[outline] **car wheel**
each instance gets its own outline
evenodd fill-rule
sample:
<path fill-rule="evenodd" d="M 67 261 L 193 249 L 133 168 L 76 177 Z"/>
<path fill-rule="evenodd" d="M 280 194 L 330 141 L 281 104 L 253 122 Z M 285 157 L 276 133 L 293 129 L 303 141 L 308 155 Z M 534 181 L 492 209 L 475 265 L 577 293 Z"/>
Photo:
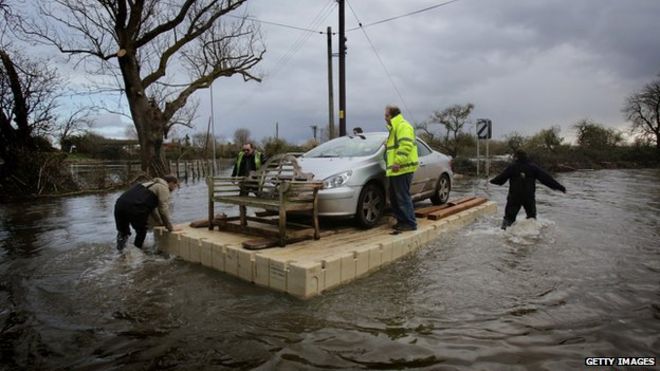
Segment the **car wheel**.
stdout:
<path fill-rule="evenodd" d="M 376 225 L 383 213 L 385 206 L 385 196 L 381 187 L 374 183 L 368 183 L 363 188 L 359 195 L 355 219 L 361 228 L 371 228 Z"/>
<path fill-rule="evenodd" d="M 446 203 L 448 200 L 451 186 L 448 174 L 442 174 L 438 181 L 435 191 L 430 199 L 433 205 L 440 205 Z"/>

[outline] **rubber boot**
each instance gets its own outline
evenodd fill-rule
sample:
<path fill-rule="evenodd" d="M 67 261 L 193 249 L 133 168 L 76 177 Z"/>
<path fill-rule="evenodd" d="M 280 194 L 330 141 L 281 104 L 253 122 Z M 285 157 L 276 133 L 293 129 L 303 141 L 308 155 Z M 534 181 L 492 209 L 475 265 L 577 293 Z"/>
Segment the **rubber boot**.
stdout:
<path fill-rule="evenodd" d="M 130 235 L 125 235 L 119 232 L 117 235 L 116 242 L 116 246 L 117 250 L 121 252 L 125 247 L 127 243 L 128 239 Z"/>

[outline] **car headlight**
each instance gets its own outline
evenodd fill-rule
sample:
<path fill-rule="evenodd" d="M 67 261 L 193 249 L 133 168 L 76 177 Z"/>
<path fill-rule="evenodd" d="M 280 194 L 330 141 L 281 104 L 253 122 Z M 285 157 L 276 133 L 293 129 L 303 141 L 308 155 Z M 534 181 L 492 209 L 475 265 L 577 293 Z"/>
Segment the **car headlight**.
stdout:
<path fill-rule="evenodd" d="M 339 187 L 345 184 L 349 179 L 352 174 L 352 170 L 349 170 L 338 174 L 336 174 L 327 178 L 323 181 L 324 185 L 324 188 L 327 189 Z"/>

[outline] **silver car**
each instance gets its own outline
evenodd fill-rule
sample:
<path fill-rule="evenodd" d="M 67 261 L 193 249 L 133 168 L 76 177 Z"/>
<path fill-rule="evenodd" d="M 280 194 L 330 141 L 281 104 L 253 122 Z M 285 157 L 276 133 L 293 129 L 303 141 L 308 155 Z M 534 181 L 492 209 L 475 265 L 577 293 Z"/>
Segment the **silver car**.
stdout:
<path fill-rule="evenodd" d="M 370 228 L 377 224 L 385 209 L 387 201 L 387 184 L 385 172 L 385 142 L 388 136 L 388 132 L 372 132 L 354 136 L 344 136 L 326 142 L 303 154 L 298 161 L 303 171 L 313 173 L 316 179 L 323 179 L 325 188 L 318 192 L 319 216 L 354 217 L 361 227 Z M 414 201 L 430 198 L 433 204 L 438 205 L 447 202 L 452 184 L 451 158 L 432 149 L 421 140 L 417 138 L 417 144 L 419 159 L 419 169 L 415 172 L 411 188 Z"/>

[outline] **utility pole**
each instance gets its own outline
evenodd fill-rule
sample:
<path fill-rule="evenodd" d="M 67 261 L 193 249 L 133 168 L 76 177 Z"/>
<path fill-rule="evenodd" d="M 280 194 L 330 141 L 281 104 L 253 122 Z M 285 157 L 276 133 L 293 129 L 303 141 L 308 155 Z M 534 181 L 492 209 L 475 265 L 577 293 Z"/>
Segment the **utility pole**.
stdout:
<path fill-rule="evenodd" d="M 334 109 L 333 82 L 333 74 L 332 51 L 332 37 L 331 27 L 327 26 L 327 46 L 328 80 L 328 86 L 329 108 L 329 120 L 328 127 L 329 133 L 328 138 L 332 140 L 335 136 Z"/>
<path fill-rule="evenodd" d="M 338 10 L 339 16 L 339 127 L 339 136 L 346 136 L 346 85 L 345 64 L 346 48 L 345 25 L 345 0 L 337 0 L 339 6 Z"/>
<path fill-rule="evenodd" d="M 279 138 L 279 126 L 278 122 L 276 122 L 275 127 L 275 139 L 278 140 Z"/>

